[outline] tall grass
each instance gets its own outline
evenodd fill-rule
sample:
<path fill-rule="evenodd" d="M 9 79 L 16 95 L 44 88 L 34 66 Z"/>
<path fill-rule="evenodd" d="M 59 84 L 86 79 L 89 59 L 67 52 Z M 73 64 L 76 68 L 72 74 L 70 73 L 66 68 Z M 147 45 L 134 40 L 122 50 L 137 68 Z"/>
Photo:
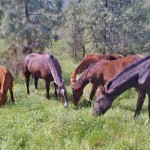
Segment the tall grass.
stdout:
<path fill-rule="evenodd" d="M 35 149 L 40 150 L 102 150 L 124 150 L 128 149 L 137 150 L 142 150 L 149 149 L 150 145 L 150 131 L 149 124 L 144 124 L 148 117 L 147 104 L 147 98 L 145 101 L 140 117 L 136 119 L 133 118 L 134 113 L 136 104 L 137 95 L 134 89 L 128 91 L 117 98 L 114 102 L 112 107 L 104 116 L 98 117 L 92 116 L 92 108 L 86 106 L 90 91 L 90 86 L 84 90 L 84 94 L 79 106 L 75 107 L 71 102 L 72 98 L 72 93 L 71 88 L 69 84 L 69 80 L 70 74 L 74 69 L 76 65 L 67 55 L 63 54 L 62 55 L 56 54 L 56 58 L 60 61 L 63 71 L 63 75 L 66 80 L 66 86 L 68 91 L 69 101 L 69 108 L 64 108 L 59 98 L 54 97 L 54 88 L 51 84 L 50 99 L 46 99 L 45 96 L 46 91 L 45 88 L 45 84 L 43 80 L 39 80 L 39 86 L 38 93 L 35 93 L 34 90 L 33 81 L 31 80 L 30 86 L 30 90 L 31 94 L 27 96 L 25 85 L 23 80 L 19 80 L 15 77 L 14 88 L 14 96 L 16 101 L 15 105 L 10 102 L 9 103 L 10 97 L 8 97 L 8 101 L 4 106 L 0 108 L 0 149 L 5 150 L 16 150 L 20 149 L 31 150 Z"/>

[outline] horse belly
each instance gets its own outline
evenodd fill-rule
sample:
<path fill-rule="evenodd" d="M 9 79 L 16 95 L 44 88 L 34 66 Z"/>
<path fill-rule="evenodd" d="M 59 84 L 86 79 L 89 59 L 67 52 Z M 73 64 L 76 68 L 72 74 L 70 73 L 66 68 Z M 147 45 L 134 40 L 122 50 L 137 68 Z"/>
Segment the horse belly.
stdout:
<path fill-rule="evenodd" d="M 43 73 L 40 71 L 39 71 L 32 73 L 32 76 L 36 78 L 39 78 L 51 81 L 53 81 L 53 78 L 51 74 L 50 73 L 46 74 L 48 73 Z"/>
<path fill-rule="evenodd" d="M 36 78 L 43 78 L 41 76 L 41 72 L 39 71 L 35 71 L 37 72 L 32 73 L 32 76 Z"/>

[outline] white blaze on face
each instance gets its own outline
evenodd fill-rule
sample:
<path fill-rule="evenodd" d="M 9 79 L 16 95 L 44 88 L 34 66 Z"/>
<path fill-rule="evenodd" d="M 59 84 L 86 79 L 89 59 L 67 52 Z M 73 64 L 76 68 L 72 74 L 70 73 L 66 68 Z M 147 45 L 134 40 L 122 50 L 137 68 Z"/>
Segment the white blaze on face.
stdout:
<path fill-rule="evenodd" d="M 60 92 L 64 97 L 65 98 L 65 90 L 63 89 L 61 89 Z M 65 108 L 66 106 L 67 108 L 68 104 L 65 99 L 64 105 Z"/>
<path fill-rule="evenodd" d="M 68 105 L 68 104 L 65 100 L 64 107 L 67 107 Z"/>
<path fill-rule="evenodd" d="M 66 90 L 62 89 L 60 91 L 63 96 L 65 92 L 65 91 Z"/>

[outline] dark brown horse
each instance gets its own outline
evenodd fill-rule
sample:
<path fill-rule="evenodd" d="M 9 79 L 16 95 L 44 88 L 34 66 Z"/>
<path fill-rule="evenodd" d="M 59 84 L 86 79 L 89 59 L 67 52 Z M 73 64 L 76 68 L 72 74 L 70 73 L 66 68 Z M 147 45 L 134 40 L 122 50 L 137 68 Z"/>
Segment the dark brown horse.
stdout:
<path fill-rule="evenodd" d="M 7 93 L 9 89 L 10 93 L 12 103 L 16 102 L 15 101 L 13 95 L 13 81 L 14 79 L 10 71 L 5 67 L 0 65 L 0 106 L 4 105 L 6 103 L 7 99 Z"/>
<path fill-rule="evenodd" d="M 76 80 L 76 75 L 79 74 L 80 74 L 85 70 L 92 64 L 94 64 L 99 61 L 102 60 L 108 60 L 112 61 L 110 60 L 115 60 L 119 58 L 120 58 L 122 57 L 113 54 L 109 54 L 101 55 L 91 54 L 84 57 L 84 58 L 75 70 L 71 75 L 70 80 L 71 84 L 74 84 Z"/>
<path fill-rule="evenodd" d="M 55 92 L 56 97 L 57 95 L 62 98 L 62 101 L 65 108 L 68 104 L 67 99 L 67 94 L 66 89 L 64 85 L 64 81 L 62 78 L 62 74 L 61 67 L 59 63 L 56 58 L 52 55 L 48 54 L 44 54 L 30 53 L 32 54 L 28 54 L 24 59 L 23 64 L 23 72 L 26 79 L 27 94 L 30 94 L 29 89 L 29 85 L 30 75 L 32 74 L 33 78 L 34 76 L 35 84 L 35 89 L 37 89 L 38 79 L 40 78 L 45 80 L 46 84 L 47 98 L 49 98 L 50 82 L 54 80 Z"/>
<path fill-rule="evenodd" d="M 91 102 L 93 98 L 98 87 L 103 88 L 107 81 L 108 81 L 117 74 L 121 72 L 125 68 L 132 63 L 141 58 L 135 55 L 130 55 L 132 56 L 126 56 L 128 57 L 118 59 L 113 61 L 104 60 L 96 63 L 97 64 L 92 65 L 86 70 L 84 72 L 80 77 L 75 83 L 74 87 L 73 88 L 73 102 L 76 106 L 77 105 L 80 98 L 83 94 L 83 90 L 86 85 L 90 82 L 92 83 L 92 89 L 90 95 L 90 100 L 88 104 L 92 105 L 91 104 Z"/>
<path fill-rule="evenodd" d="M 116 97 L 131 88 L 134 87 L 138 90 L 138 97 L 136 109 L 134 117 L 138 116 L 140 113 L 146 94 L 148 94 L 148 98 L 149 102 L 148 101 L 149 118 L 150 120 L 150 56 L 148 56 L 134 63 L 128 67 L 123 71 L 120 73 L 107 83 L 105 91 L 103 91 L 103 93 L 97 97 L 97 99 L 94 105 L 93 112 L 94 114 L 99 115 L 104 114 L 111 106 Z"/>

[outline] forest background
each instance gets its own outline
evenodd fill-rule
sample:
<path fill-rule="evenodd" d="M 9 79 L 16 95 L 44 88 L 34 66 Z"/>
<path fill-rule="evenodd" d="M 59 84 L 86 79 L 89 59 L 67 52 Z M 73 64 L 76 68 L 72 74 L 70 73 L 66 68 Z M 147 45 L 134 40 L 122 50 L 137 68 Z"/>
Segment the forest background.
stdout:
<path fill-rule="evenodd" d="M 61 51 L 66 51 L 71 57 L 80 59 L 84 57 L 87 53 L 99 53 L 103 54 L 108 52 L 122 54 L 125 56 L 129 54 L 133 54 L 137 53 L 141 54 L 144 53 L 149 52 L 150 42 L 150 0 L 0 0 L 0 36 L 4 39 L 7 44 L 7 49 L 11 50 L 12 48 L 18 46 L 22 47 L 27 46 L 31 46 L 35 52 L 41 52 L 48 48 L 55 50 L 53 43 L 59 40 L 61 41 L 62 48 Z"/>

